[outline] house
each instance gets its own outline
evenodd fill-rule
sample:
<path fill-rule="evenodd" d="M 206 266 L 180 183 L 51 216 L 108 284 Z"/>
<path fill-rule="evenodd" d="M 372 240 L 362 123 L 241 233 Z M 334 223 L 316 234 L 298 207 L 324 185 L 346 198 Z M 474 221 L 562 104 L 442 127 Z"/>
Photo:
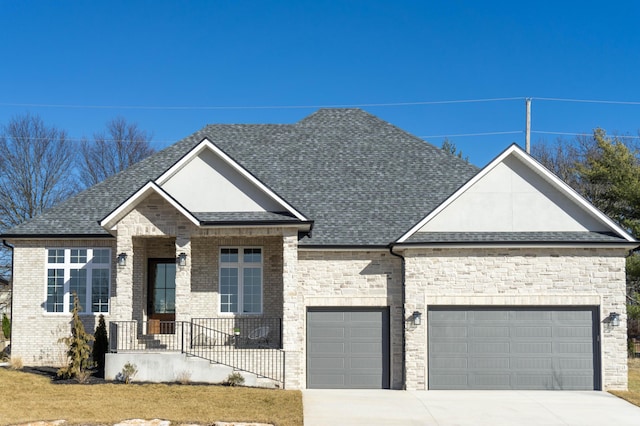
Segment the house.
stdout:
<path fill-rule="evenodd" d="M 101 313 L 109 324 L 111 354 L 107 358 L 108 377 L 130 360 L 145 368 L 146 379 L 170 380 L 182 371 L 196 374 L 193 359 L 269 379 L 289 388 L 495 389 L 626 389 L 625 257 L 639 242 L 514 144 L 481 170 L 360 109 L 322 109 L 291 125 L 210 125 L 1 236 L 14 247 L 13 356 L 20 356 L 25 364 L 56 364 L 65 358 L 57 339 L 68 334 L 73 294 L 80 298 L 85 324 L 90 331 Z"/>

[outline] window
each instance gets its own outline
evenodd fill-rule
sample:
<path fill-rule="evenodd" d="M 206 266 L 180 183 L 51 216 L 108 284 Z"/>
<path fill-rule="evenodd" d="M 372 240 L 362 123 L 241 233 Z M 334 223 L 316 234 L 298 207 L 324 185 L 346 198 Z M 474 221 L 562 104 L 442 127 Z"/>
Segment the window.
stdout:
<path fill-rule="evenodd" d="M 73 295 L 77 294 L 82 312 L 105 313 L 109 311 L 111 249 L 73 249 L 48 249 L 46 266 L 47 270 L 46 299 L 46 312 L 52 312 L 67 313 L 72 311 L 74 302 Z"/>
<path fill-rule="evenodd" d="M 224 313 L 245 313 L 256 314 L 262 312 L 262 248 L 222 248 L 220 252 L 220 311 Z"/>

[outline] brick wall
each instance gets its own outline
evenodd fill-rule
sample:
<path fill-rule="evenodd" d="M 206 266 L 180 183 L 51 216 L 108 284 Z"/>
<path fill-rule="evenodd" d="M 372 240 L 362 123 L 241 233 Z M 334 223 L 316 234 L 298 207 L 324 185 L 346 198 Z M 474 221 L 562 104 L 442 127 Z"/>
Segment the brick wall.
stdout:
<path fill-rule="evenodd" d="M 54 313 L 47 313 L 44 304 L 46 300 L 46 264 L 47 248 L 68 248 L 77 247 L 84 248 L 107 247 L 112 249 L 112 264 L 115 263 L 115 245 L 113 239 L 99 239 L 95 240 L 17 240 L 11 242 L 14 246 L 13 295 L 12 346 L 12 356 L 20 357 L 25 365 L 48 365 L 61 366 L 66 362 L 65 345 L 57 342 L 60 338 L 70 336 L 72 314 Z M 99 315 L 89 314 L 81 314 L 86 331 L 93 334 Z M 112 267 L 112 289 L 115 277 Z M 104 315 L 107 320 L 110 315 Z M 111 302 L 114 309 L 112 296 Z"/>
<path fill-rule="evenodd" d="M 604 389 L 627 389 L 625 279 L 625 250 L 613 249 L 453 249 L 414 249 L 405 251 L 406 265 L 406 312 L 417 310 L 426 313 L 430 305 L 571 305 L 600 306 L 601 321 L 614 311 L 622 314 L 619 327 L 611 327 L 606 322 L 601 323 L 602 371 Z M 420 327 L 407 327 L 407 389 L 426 389 L 428 381 L 427 348 L 427 325 L 425 320 Z"/>
<path fill-rule="evenodd" d="M 306 350 L 306 311 L 308 307 L 389 307 L 390 312 L 391 366 L 391 388 L 402 389 L 402 277 L 402 267 L 401 260 L 387 251 L 307 251 L 301 250 L 298 254 L 297 272 L 299 290 L 298 305 L 290 307 L 299 313 L 294 319 L 299 330 L 297 346 L 301 352 L 299 371 L 295 372 L 300 379 L 299 387 L 305 387 L 306 367 L 304 354 Z M 289 352 L 286 360 L 289 362 Z"/>

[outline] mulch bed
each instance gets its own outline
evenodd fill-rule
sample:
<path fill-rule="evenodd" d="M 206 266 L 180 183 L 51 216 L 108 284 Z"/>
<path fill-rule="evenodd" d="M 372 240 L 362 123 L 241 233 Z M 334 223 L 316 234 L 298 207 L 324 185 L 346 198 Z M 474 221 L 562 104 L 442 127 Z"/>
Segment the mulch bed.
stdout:
<path fill-rule="evenodd" d="M 90 385 L 94 384 L 115 383 L 119 383 L 105 380 L 104 378 L 97 376 L 96 371 L 91 371 L 91 374 L 84 382 L 80 383 L 76 378 L 68 379 L 61 378 L 57 374 L 58 368 L 54 367 L 39 366 L 35 367 L 23 367 L 22 371 L 47 377 L 55 384 L 85 384 Z"/>

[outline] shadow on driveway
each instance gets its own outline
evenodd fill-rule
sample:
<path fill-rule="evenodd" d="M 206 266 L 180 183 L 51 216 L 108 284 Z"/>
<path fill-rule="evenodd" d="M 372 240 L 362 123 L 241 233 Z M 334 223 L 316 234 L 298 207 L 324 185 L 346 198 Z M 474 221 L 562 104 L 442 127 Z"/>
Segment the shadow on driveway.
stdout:
<path fill-rule="evenodd" d="M 303 390 L 304 426 L 343 425 L 440 425 L 499 426 L 503 425 L 536 426 L 573 425 L 577 426 L 600 425 L 625 425 L 640 424 L 640 408 L 605 392 L 589 391 L 580 392 L 566 391 L 405 391 L 383 390 Z"/>

